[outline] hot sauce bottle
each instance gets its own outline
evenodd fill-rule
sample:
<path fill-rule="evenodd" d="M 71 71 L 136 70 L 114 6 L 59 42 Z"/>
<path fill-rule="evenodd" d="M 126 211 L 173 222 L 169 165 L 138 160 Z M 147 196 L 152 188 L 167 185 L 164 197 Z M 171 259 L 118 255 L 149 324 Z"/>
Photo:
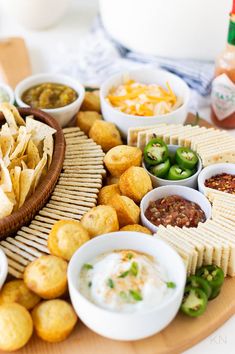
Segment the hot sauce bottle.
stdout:
<path fill-rule="evenodd" d="M 212 104 L 211 111 L 211 118 L 213 123 L 220 127 L 230 129 L 235 129 L 235 0 L 233 0 L 233 8 L 230 17 L 229 28 L 228 33 L 227 44 L 225 49 L 216 61 L 215 78 L 212 84 L 212 91 L 211 100 Z"/>

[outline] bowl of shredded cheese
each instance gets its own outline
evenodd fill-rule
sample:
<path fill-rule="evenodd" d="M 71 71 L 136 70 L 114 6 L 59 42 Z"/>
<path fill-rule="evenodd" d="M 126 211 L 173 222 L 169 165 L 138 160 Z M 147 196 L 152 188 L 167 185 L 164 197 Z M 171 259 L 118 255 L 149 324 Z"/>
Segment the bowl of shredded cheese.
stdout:
<path fill-rule="evenodd" d="M 190 91 L 187 85 L 182 79 L 175 75 L 162 70 L 144 69 L 139 69 L 124 73 L 117 74 L 106 80 L 101 87 L 100 93 L 102 113 L 105 120 L 113 122 L 118 126 L 123 136 L 126 136 L 129 128 L 139 126 L 151 126 L 159 123 L 178 124 L 183 124 L 187 116 L 187 107 L 189 99 Z"/>

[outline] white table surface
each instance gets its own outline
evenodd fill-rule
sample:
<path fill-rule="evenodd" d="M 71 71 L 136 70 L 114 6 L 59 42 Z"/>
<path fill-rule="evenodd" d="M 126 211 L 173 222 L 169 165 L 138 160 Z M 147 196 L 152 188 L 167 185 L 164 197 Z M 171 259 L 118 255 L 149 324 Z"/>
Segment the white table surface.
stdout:
<path fill-rule="evenodd" d="M 73 0 L 70 9 L 64 18 L 55 26 L 49 29 L 42 31 L 38 31 L 28 30 L 17 24 L 9 14 L 5 12 L 1 2 L 8 0 L 0 0 L 0 37 L 21 36 L 25 38 L 27 46 L 29 50 L 33 73 L 44 72 L 48 71 L 48 62 L 50 59 L 56 44 L 61 43 L 67 43 L 70 47 L 74 42 L 78 43 L 87 32 L 98 10 L 98 0 Z M 231 354 L 235 352 L 235 337 L 234 333 L 235 329 L 235 316 L 234 316 L 210 336 L 184 353 L 187 354 L 202 354 L 206 353 L 221 354 Z M 205 109 L 200 115 L 209 120 L 209 109 Z"/>

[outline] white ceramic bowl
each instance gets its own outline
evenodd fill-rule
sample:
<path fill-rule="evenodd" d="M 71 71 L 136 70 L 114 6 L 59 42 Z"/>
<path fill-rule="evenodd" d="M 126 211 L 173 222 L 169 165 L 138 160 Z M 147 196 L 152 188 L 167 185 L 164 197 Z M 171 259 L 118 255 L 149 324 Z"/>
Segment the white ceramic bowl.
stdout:
<path fill-rule="evenodd" d="M 182 300 L 184 290 L 186 275 L 185 267 L 180 257 L 169 245 L 154 237 L 136 232 L 115 232 L 97 237 L 89 241 L 77 250 L 70 261 L 68 269 L 68 281 L 71 300 L 77 314 L 82 321 L 91 329 L 101 335 L 112 339 L 121 340 L 138 340 L 152 335 L 158 332 L 168 325 L 173 319 L 177 313 Z M 169 279 L 176 283 L 176 288 L 173 294 L 159 305 L 153 308 L 149 311 L 136 313 L 119 313 L 103 309 L 90 302 L 78 291 L 79 281 L 79 274 L 83 264 L 88 262 L 93 258 L 105 252 L 123 249 L 132 249 L 137 251 L 144 252 L 157 258 L 158 262 L 163 265 L 168 273 Z"/>
<path fill-rule="evenodd" d="M 6 84 L 2 83 L 0 83 L 0 90 L 1 88 L 8 94 L 9 98 L 9 103 L 14 104 L 15 98 L 14 93 L 10 86 Z"/>
<path fill-rule="evenodd" d="M 178 195 L 190 201 L 197 203 L 201 208 L 204 212 L 207 219 L 211 218 L 211 205 L 207 198 L 201 193 L 194 189 L 188 187 L 182 186 L 168 185 L 166 186 L 162 186 L 154 189 L 146 194 L 142 200 L 140 204 L 141 214 L 141 220 L 143 225 L 148 228 L 154 233 L 158 231 L 158 227 L 149 221 L 145 216 L 145 212 L 149 205 L 150 201 L 155 201 L 162 198 L 173 195 Z"/>
<path fill-rule="evenodd" d="M 198 188 L 198 176 L 202 169 L 202 163 L 200 157 L 198 156 L 199 162 L 198 160 L 197 168 L 197 172 L 193 175 L 188 178 L 181 180 L 169 180 L 157 177 L 147 170 L 143 159 L 142 164 L 143 167 L 149 175 L 151 179 L 153 187 L 155 188 L 156 187 L 170 185 L 179 185 L 188 187 L 196 189 Z M 168 145 L 169 152 L 171 152 L 175 153 L 176 151 L 180 146 L 178 145 Z"/>
<path fill-rule="evenodd" d="M 101 85 L 100 94 L 102 114 L 105 120 L 115 123 L 124 137 L 126 138 L 129 128 L 139 126 L 146 126 L 161 123 L 165 123 L 184 124 L 188 111 L 188 104 L 190 93 L 190 91 L 186 83 L 179 77 L 166 71 L 142 68 L 141 69 L 120 73 L 113 76 L 108 79 Z M 165 88 L 167 81 L 176 95 L 182 97 L 184 103 L 179 108 L 172 112 L 167 114 L 148 117 L 141 117 L 134 115 L 130 115 L 119 111 L 106 101 L 106 98 L 111 88 L 115 87 L 123 83 L 124 79 L 127 75 L 132 79 L 145 84 L 151 84 L 155 83 L 164 86 Z"/>
<path fill-rule="evenodd" d="M 200 192 L 204 194 L 205 192 L 205 180 L 211 177 L 219 174 L 226 173 L 230 174 L 235 175 L 235 164 L 229 163 L 217 163 L 219 164 L 215 164 L 205 167 L 200 173 L 198 179 L 198 188 Z"/>
<path fill-rule="evenodd" d="M 22 101 L 22 94 L 28 89 L 39 84 L 47 82 L 53 83 L 57 83 L 61 84 L 66 85 L 74 89 L 77 93 L 78 97 L 75 101 L 70 104 L 63 107 L 52 109 L 41 109 L 49 114 L 57 120 L 62 127 L 66 126 L 69 122 L 79 110 L 82 103 L 84 99 L 85 93 L 84 87 L 76 80 L 67 76 L 58 74 L 53 74 L 41 73 L 43 74 L 38 74 L 30 76 L 23 80 L 16 86 L 15 91 L 15 95 L 17 104 L 21 107 L 28 107 L 28 105 Z"/>
<path fill-rule="evenodd" d="M 8 265 L 7 258 L 5 254 L 1 248 L 0 249 L 0 290 L 3 285 L 7 276 L 8 270 Z"/>

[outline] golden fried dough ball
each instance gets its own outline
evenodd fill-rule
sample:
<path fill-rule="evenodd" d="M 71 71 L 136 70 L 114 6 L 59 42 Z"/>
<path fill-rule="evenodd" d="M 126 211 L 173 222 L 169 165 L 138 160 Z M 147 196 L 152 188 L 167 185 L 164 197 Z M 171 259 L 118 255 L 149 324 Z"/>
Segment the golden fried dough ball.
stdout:
<path fill-rule="evenodd" d="M 106 167 L 112 176 L 118 177 L 122 175 L 122 173 L 132 166 L 140 166 L 141 162 L 142 155 L 142 151 L 138 148 L 125 145 L 121 145 L 115 147 L 108 151 L 106 155 L 105 154 L 104 162 L 106 166 Z"/>
<path fill-rule="evenodd" d="M 82 217 L 81 222 L 84 227 L 88 232 L 91 238 L 92 237 L 111 232 L 117 231 L 119 230 L 119 226 L 117 214 L 115 210 L 115 209 L 110 206 L 104 205 L 100 205 L 93 208 L 89 211 Z"/>
<path fill-rule="evenodd" d="M 118 184 L 119 182 L 119 177 L 116 177 L 109 175 L 106 180 L 106 185 Z"/>
<path fill-rule="evenodd" d="M 96 120 L 92 126 L 89 132 L 89 137 L 94 140 L 97 144 L 101 145 L 102 148 L 104 152 L 108 151 L 112 148 L 116 146 L 121 145 L 122 143 L 121 137 L 119 132 L 115 125 L 115 124 L 101 120 Z"/>
<path fill-rule="evenodd" d="M 76 123 L 79 128 L 88 135 L 89 131 L 96 120 L 100 120 L 102 119 L 102 115 L 95 111 L 81 111 L 77 113 L 76 118 Z"/>
<path fill-rule="evenodd" d="M 32 313 L 33 322 L 37 335 L 44 340 L 50 342 L 56 342 L 61 341 L 67 338 L 72 331 L 77 322 L 77 318 L 76 314 L 71 305 L 67 302 L 58 298 L 53 300 L 43 301 L 39 305 L 35 307 Z"/>
<path fill-rule="evenodd" d="M 132 166 L 124 172 L 121 176 L 119 180 L 119 187 L 121 191 L 122 194 L 130 198 L 136 202 L 137 203 L 139 203 L 146 193 L 148 193 L 152 188 L 152 183 L 150 178 L 148 174 L 145 170 L 144 168 L 140 167 Z"/>
<path fill-rule="evenodd" d="M 132 231 L 139 232 L 147 234 L 152 235 L 152 232 L 150 230 L 143 226 L 138 224 L 134 224 L 130 225 L 127 225 L 121 228 L 120 231 Z"/>
<path fill-rule="evenodd" d="M 19 349 L 23 347 L 29 340 L 33 332 L 33 322 L 30 313 L 22 305 L 15 303 L 11 303 L 7 304 L 2 304 L 0 307 L 0 350 L 7 351 L 14 351 Z"/>
<path fill-rule="evenodd" d="M 47 256 L 42 256 L 31 263 L 26 267 L 24 274 L 24 281 L 28 288 L 43 298 L 50 299 L 58 297 L 65 293 L 67 289 L 67 262 L 61 258 L 51 255 L 45 255 Z"/>
<path fill-rule="evenodd" d="M 120 190 L 118 184 L 113 184 L 111 185 L 105 186 L 102 188 L 101 189 L 98 195 L 98 204 L 101 205 L 107 205 L 110 199 L 116 195 L 121 195 Z"/>
<path fill-rule="evenodd" d="M 109 202 L 109 206 L 110 205 L 116 210 L 120 227 L 122 227 L 129 224 L 138 224 L 139 220 L 140 213 L 140 209 L 134 202 L 134 201 L 129 198 L 125 196 L 121 196 L 117 195 L 116 196 L 112 198 Z"/>
<path fill-rule="evenodd" d="M 14 281 L 10 281 L 4 285 L 0 292 L 0 305 L 7 303 L 17 303 L 25 307 L 26 309 L 30 310 L 36 306 L 39 302 L 40 301 L 40 297 L 34 293 L 29 289 L 27 287 L 23 280 L 12 280 Z"/>
<path fill-rule="evenodd" d="M 48 247 L 51 253 L 56 256 L 61 257 L 69 261 L 77 249 L 86 242 L 90 239 L 90 238 L 88 233 L 79 221 L 73 220 L 60 220 L 54 224 L 52 228 L 48 237 Z"/>
<path fill-rule="evenodd" d="M 85 97 L 81 107 L 81 111 L 93 111 L 100 112 L 101 110 L 100 102 L 100 98 L 98 94 L 95 92 L 86 92 L 85 95 Z"/>

